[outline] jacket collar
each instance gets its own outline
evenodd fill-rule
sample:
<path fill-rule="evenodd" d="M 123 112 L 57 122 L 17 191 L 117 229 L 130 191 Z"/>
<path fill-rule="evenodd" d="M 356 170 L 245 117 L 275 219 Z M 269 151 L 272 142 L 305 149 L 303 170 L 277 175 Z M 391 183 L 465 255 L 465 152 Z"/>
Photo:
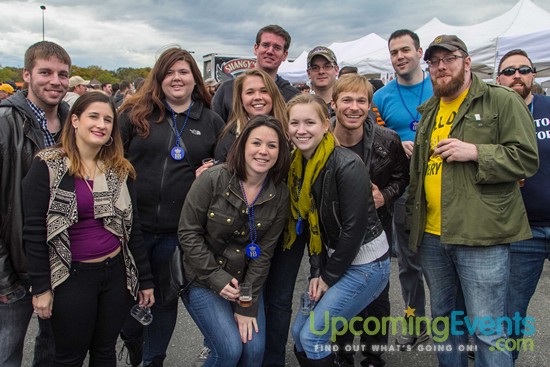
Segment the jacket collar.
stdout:
<path fill-rule="evenodd" d="M 234 173 L 229 180 L 228 190 L 225 195 L 228 201 L 234 206 L 238 208 L 242 206 L 243 203 L 245 203 L 239 182 L 239 180 Z M 255 205 L 259 205 L 268 201 L 272 199 L 276 196 L 276 189 L 275 185 L 272 180 L 268 178 L 264 188 L 261 192 L 259 197 L 255 204 Z M 230 192 L 234 194 L 232 196 Z"/>

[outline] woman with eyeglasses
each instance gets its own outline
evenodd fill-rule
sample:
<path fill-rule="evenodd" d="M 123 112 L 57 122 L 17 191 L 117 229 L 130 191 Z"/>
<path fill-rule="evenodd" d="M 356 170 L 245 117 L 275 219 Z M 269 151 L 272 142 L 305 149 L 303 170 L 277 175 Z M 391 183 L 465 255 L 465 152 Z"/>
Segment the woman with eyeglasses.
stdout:
<path fill-rule="evenodd" d="M 198 66 L 190 53 L 178 47 L 173 47 L 164 51 L 159 57 L 140 90 L 121 105 L 121 129 L 125 152 L 136 170 L 138 178 L 136 182 L 139 214 L 143 229 L 143 235 L 156 284 L 166 269 L 178 242 L 177 230 L 179 217 L 183 203 L 197 174 L 208 167 L 202 165 L 202 160 L 213 157 L 218 136 L 224 125 L 220 117 L 210 109 L 210 97 L 203 82 Z M 154 321 L 146 327 L 143 365 L 161 366 L 176 323 L 178 301 L 165 302 L 162 294 L 156 289 L 157 304 L 151 309 Z M 129 353 L 131 365 L 137 366 L 141 361 L 143 327 L 132 319 L 128 320 L 121 334 Z"/>

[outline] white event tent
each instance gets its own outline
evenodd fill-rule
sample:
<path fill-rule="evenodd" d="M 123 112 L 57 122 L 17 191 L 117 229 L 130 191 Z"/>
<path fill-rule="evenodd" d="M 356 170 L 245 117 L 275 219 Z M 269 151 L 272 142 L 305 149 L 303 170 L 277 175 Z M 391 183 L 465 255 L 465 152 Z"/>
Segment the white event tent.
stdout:
<path fill-rule="evenodd" d="M 363 37 L 353 41 L 334 43 L 328 46 L 335 54 L 340 67 L 353 64 L 357 60 L 364 59 L 374 52 L 383 48 L 387 48 L 387 41 L 373 32 Z M 278 74 L 292 83 L 303 83 L 308 81 L 307 70 L 307 56 L 309 51 L 304 51 L 292 62 L 283 62 L 279 68 Z"/>
<path fill-rule="evenodd" d="M 435 17 L 415 31 L 419 35 L 424 51 L 435 37 L 442 34 L 456 34 L 466 43 L 473 62 L 472 70 L 485 79 L 494 78 L 493 70 L 497 67 L 501 57 L 507 52 L 513 49 L 520 48 L 526 50 L 537 69 L 537 78 L 550 77 L 550 13 L 535 4 L 530 0 L 520 0 L 515 6 L 505 13 L 487 21 L 469 26 L 455 26 L 444 23 Z M 392 73 L 393 69 L 391 64 L 386 40 L 372 33 L 359 39 L 348 42 L 334 43 L 328 46 L 335 52 L 340 67 L 347 65 L 358 67 L 360 73 L 367 74 Z M 305 51 L 293 62 L 284 62 L 279 69 L 279 74 L 292 83 L 306 82 L 308 79 L 306 69 L 307 51 Z"/>
<path fill-rule="evenodd" d="M 494 69 L 498 66 L 499 59 L 508 51 L 518 48 L 524 49 L 528 53 L 538 70 L 537 77 L 550 77 L 550 48 L 548 44 L 550 37 L 550 13 L 546 11 L 529 0 L 520 0 L 514 7 L 505 13 L 490 20 L 470 26 L 455 26 L 446 24 L 435 18 L 419 28 L 415 31 L 419 36 L 424 51 L 434 38 L 442 34 L 454 34 L 460 37 L 467 46 L 473 62 L 472 70 L 484 78 L 492 78 Z M 393 72 L 389 58 L 389 51 L 385 49 L 371 54 L 351 65 L 358 66 L 360 73 L 369 73 L 381 71 Z"/>

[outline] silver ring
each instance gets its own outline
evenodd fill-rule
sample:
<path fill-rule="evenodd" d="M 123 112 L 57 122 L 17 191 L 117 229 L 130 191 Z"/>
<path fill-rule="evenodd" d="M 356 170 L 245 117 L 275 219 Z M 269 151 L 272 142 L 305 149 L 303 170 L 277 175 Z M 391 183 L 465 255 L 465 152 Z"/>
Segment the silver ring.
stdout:
<path fill-rule="evenodd" d="M 36 315 L 38 312 L 37 310 L 33 310 L 33 311 Z"/>
<path fill-rule="evenodd" d="M 145 303 L 149 303 L 149 301 L 151 300 L 147 299 L 146 298 Z"/>

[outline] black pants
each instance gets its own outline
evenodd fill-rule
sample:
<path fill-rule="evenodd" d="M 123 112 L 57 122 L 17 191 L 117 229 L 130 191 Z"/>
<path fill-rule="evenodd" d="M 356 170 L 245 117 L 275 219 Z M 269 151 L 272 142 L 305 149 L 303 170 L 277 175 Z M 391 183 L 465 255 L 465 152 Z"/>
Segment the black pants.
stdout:
<path fill-rule="evenodd" d="M 265 367 L 281 367 L 285 366 L 285 354 L 292 314 L 292 302 L 294 290 L 304 252 L 307 236 L 304 236 L 293 244 L 290 250 L 283 250 L 281 243 L 278 244 L 271 261 L 271 265 L 265 288 L 266 322 L 266 344 L 262 366 Z M 304 233 L 308 233 L 307 224 Z"/>
<path fill-rule="evenodd" d="M 55 290 L 55 294 L 51 321 L 56 345 L 56 354 L 54 366 L 81 366 L 89 349 L 90 354 L 89 365 L 96 367 L 116 367 L 116 355 L 115 346 L 118 335 L 129 312 L 132 298 L 126 286 L 126 276 L 122 254 L 121 253 L 100 263 L 89 263 L 75 262 L 71 264 L 70 277 Z"/>

